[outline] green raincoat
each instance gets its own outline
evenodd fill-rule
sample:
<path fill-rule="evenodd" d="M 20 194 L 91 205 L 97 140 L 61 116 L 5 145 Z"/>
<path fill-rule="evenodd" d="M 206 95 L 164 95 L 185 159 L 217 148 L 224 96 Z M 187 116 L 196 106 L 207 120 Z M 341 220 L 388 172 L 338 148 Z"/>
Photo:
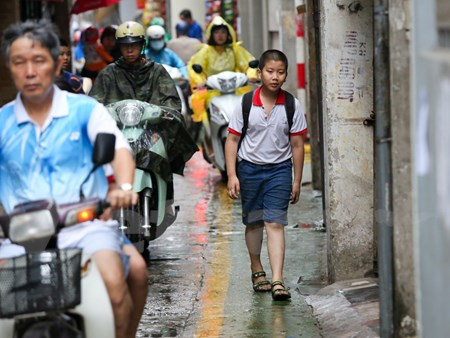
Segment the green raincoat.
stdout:
<path fill-rule="evenodd" d="M 147 170 L 151 169 L 160 174 L 168 181 L 172 181 L 172 173 L 183 175 L 185 164 L 199 148 L 186 130 L 185 122 L 181 114 L 181 101 L 176 90 L 175 83 L 162 65 L 142 58 L 141 64 L 135 65 L 130 65 L 121 58 L 114 63 L 109 65 L 99 73 L 89 95 L 105 105 L 128 99 L 138 100 L 157 105 L 171 108 L 176 111 L 167 110 L 165 118 L 156 126 L 148 125 L 148 132 L 157 130 L 164 139 L 168 157 L 168 165 L 164 165 L 154 159 L 150 159 L 150 152 L 145 156 L 144 152 L 135 158 L 137 167 Z"/>
<path fill-rule="evenodd" d="M 146 59 L 142 58 L 141 63 L 137 65 L 130 65 L 121 58 L 120 59 L 104 68 L 98 75 L 90 92 L 89 95 L 105 105 L 126 99 L 134 99 L 162 106 L 167 106 L 181 112 L 181 102 L 176 89 L 174 81 L 162 65 Z"/>

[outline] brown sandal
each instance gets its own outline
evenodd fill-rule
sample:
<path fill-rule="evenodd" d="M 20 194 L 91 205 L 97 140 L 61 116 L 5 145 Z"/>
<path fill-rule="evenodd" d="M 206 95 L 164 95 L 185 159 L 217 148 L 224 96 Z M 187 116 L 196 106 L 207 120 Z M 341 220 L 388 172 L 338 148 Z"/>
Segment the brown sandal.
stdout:
<path fill-rule="evenodd" d="M 278 301 L 282 301 L 287 300 L 291 298 L 291 295 L 289 291 L 289 288 L 286 288 L 283 282 L 279 281 L 275 281 L 271 284 L 272 290 L 272 296 L 273 300 Z M 282 288 L 276 289 L 273 288 L 276 286 L 280 285 Z"/>
<path fill-rule="evenodd" d="M 263 271 L 259 271 L 261 272 L 256 272 L 251 275 L 251 277 L 253 285 L 253 290 L 256 292 L 268 292 L 272 290 L 264 288 L 264 286 L 269 285 L 270 285 L 270 282 L 267 280 L 262 281 L 258 282 L 255 282 L 256 279 L 262 277 L 266 277 L 266 273 Z"/>

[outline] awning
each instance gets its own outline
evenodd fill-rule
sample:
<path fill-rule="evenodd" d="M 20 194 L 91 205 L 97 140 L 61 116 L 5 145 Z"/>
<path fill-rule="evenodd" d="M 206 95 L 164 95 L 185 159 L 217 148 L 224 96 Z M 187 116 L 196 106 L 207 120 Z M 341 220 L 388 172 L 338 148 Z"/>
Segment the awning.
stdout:
<path fill-rule="evenodd" d="M 71 11 L 71 14 L 77 14 L 96 9 L 112 5 L 121 1 L 122 0 L 77 0 L 74 4 Z"/>

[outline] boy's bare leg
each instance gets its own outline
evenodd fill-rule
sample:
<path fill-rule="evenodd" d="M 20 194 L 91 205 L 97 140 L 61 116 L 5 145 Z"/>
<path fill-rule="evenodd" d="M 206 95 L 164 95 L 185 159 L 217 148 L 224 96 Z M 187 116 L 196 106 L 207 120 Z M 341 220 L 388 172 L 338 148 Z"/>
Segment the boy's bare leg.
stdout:
<path fill-rule="evenodd" d="M 245 239 L 247 247 L 249 254 L 252 273 L 264 271 L 261 261 L 261 252 L 263 239 L 263 235 L 264 225 L 259 225 L 257 226 L 246 226 L 245 235 Z M 266 280 L 262 275 L 254 280 L 255 283 L 260 282 Z M 262 290 L 270 290 L 270 284 L 259 287 Z"/>
<path fill-rule="evenodd" d="M 272 281 L 279 281 L 284 282 L 283 275 L 284 262 L 285 254 L 285 242 L 284 227 L 280 224 L 276 223 L 272 223 L 266 222 L 267 241 L 268 253 L 272 271 Z M 281 289 L 281 286 L 275 286 L 275 289 Z"/>

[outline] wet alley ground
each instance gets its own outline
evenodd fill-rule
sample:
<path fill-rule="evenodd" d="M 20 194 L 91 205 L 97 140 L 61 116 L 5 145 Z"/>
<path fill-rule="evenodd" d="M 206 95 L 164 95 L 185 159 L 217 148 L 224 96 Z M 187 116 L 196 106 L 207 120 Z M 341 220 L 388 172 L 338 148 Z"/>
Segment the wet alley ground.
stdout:
<path fill-rule="evenodd" d="M 324 327 L 320 315 L 332 304 L 323 300 L 334 298 L 334 292 L 325 298 L 313 295 L 326 285 L 326 233 L 315 229 L 315 225 L 322 224 L 322 210 L 321 197 L 314 192 L 308 184 L 303 186 L 300 201 L 289 209 L 289 224 L 286 228 L 285 282 L 291 290 L 293 300 L 286 302 L 273 302 L 270 293 L 255 294 L 252 289 L 248 257 L 244 240 L 244 227 L 241 222 L 240 202 L 229 199 L 219 173 L 201 158 L 198 152 L 187 165 L 184 177 L 175 176 L 175 199 L 180 208 L 178 219 L 161 237 L 150 244 L 150 282 L 148 299 L 137 337 L 332 337 L 336 327 Z M 266 248 L 264 243 L 262 257 L 266 272 L 270 275 Z M 320 312 L 315 312 L 311 304 L 316 305 Z"/>

